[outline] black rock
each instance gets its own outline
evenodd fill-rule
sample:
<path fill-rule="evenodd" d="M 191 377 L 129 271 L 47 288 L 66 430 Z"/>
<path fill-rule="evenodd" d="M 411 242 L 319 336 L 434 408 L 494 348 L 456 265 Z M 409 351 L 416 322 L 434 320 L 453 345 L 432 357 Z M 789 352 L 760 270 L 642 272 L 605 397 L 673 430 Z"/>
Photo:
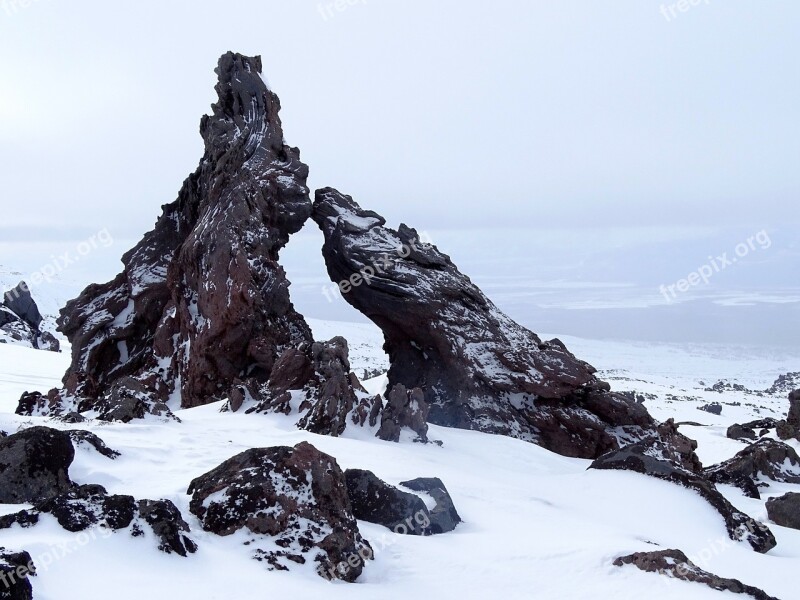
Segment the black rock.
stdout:
<path fill-rule="evenodd" d="M 168 554 L 173 552 L 183 557 L 190 553 L 196 552 L 197 545 L 187 534 L 191 530 L 184 520 L 178 508 L 170 500 L 140 500 L 137 505 L 140 518 L 149 525 L 159 540 L 158 549 Z"/>
<path fill-rule="evenodd" d="M 703 472 L 709 480 L 715 483 L 735 485 L 744 491 L 747 496 L 755 498 L 760 498 L 757 483 L 766 480 L 796 484 L 800 483 L 800 458 L 792 447 L 780 442 L 770 439 L 762 439 L 737 453 L 733 458 L 708 468 Z"/>
<path fill-rule="evenodd" d="M 102 455 L 112 460 L 120 456 L 120 453 L 108 447 L 103 440 L 96 435 L 88 431 L 82 430 L 69 430 L 67 432 L 74 443 L 75 447 L 86 445 L 92 448 Z"/>
<path fill-rule="evenodd" d="M 800 529 L 800 493 L 790 492 L 776 498 L 769 498 L 766 503 L 767 514 L 772 521 L 778 525 L 785 527 L 796 529 Z"/>
<path fill-rule="evenodd" d="M 383 409 L 380 427 L 376 435 L 382 440 L 398 442 L 403 429 L 407 428 L 417 434 L 416 440 L 422 442 L 428 442 L 427 434 L 428 430 L 427 419 L 430 410 L 425 398 L 424 392 L 419 388 L 408 390 L 401 384 L 396 384 L 386 395 L 386 403 Z"/>
<path fill-rule="evenodd" d="M 431 528 L 432 518 L 425 504 L 419 496 L 401 490 L 388 484 L 369 471 L 357 469 L 347 469 L 345 473 L 348 493 L 355 517 L 361 520 L 382 525 L 392 530 L 396 533 L 412 535 L 428 535 L 435 533 Z"/>
<path fill-rule="evenodd" d="M 754 440 L 758 439 L 758 436 L 754 430 L 741 424 L 735 424 L 730 426 L 729 426 L 726 432 L 726 436 L 731 439 L 742 440 Z"/>
<path fill-rule="evenodd" d="M 715 590 L 748 595 L 757 600 L 779 600 L 776 598 L 768 595 L 760 589 L 745 585 L 738 580 L 723 578 L 699 568 L 680 550 L 661 550 L 650 552 L 641 552 L 617 558 L 612 563 L 616 566 L 633 565 L 645 572 L 656 573 L 683 581 L 701 583 Z"/>
<path fill-rule="evenodd" d="M 360 208 L 352 199 L 331 188 L 317 190 L 312 217 L 325 234 L 323 253 L 330 279 L 339 285 L 344 299 L 382 329 L 391 365 L 388 390 L 402 384 L 406 390 L 420 389 L 429 408 L 428 423 L 506 435 L 530 441 L 567 456 L 592 458 L 653 433 L 655 424 L 643 405 L 611 393 L 609 385 L 596 379 L 594 368 L 573 356 L 559 340 L 544 341 L 506 316 L 437 248 L 421 242 L 416 231 L 402 224 L 397 231 L 387 228 L 381 215 Z"/>
<path fill-rule="evenodd" d="M 683 467 L 680 460 L 676 460 L 675 452 L 671 445 L 659 438 L 652 438 L 607 454 L 594 461 L 589 468 L 598 469 L 629 470 L 668 481 L 689 489 L 693 490 L 710 503 L 712 507 L 720 513 L 724 520 L 730 539 L 737 541 L 747 541 L 755 551 L 764 553 L 776 546 L 776 540 L 767 527 L 737 509 L 705 477 Z"/>
<path fill-rule="evenodd" d="M 36 569 L 29 552 L 9 552 L 4 548 L 0 547 L 0 599 L 7 600 L 32 600 L 33 596 L 31 584 L 28 577 L 36 575 Z"/>
<path fill-rule="evenodd" d="M 36 503 L 53 497 L 70 489 L 73 485 L 69 477 L 68 469 L 74 459 L 75 452 L 70 436 L 66 433 L 46 427 L 32 427 L 4 438 L 0 439 L 0 503 L 14 504 L 27 503 Z"/>
<path fill-rule="evenodd" d="M 80 532 L 101 524 L 113 530 L 127 528 L 134 518 L 136 505 L 133 497 L 124 495 L 109 495 L 103 486 L 90 484 L 80 486 L 36 506 L 36 512 L 52 514 L 65 530 L 72 532 Z"/>
<path fill-rule="evenodd" d="M 722 405 L 718 403 L 711 403 L 698 407 L 698 410 L 704 411 L 716 415 L 722 415 Z"/>
<path fill-rule="evenodd" d="M 427 493 L 435 500 L 435 506 L 430 512 L 430 531 L 434 534 L 452 531 L 462 521 L 456 509 L 452 499 L 442 481 L 438 478 L 419 478 L 401 483 L 402 486 L 415 491 Z"/>
<path fill-rule="evenodd" d="M 39 311 L 38 307 L 33 299 L 25 282 L 20 282 L 15 288 L 5 293 L 3 299 L 3 304 L 23 321 L 35 330 L 38 330 L 42 322 L 43 318 Z"/>
<path fill-rule="evenodd" d="M 248 546 L 254 550 L 253 557 L 268 564 L 270 569 L 287 570 L 293 565 L 315 557 L 317 573 L 322 577 L 354 582 L 361 573 L 365 562 L 373 557 L 369 544 L 361 537 L 348 497 L 345 477 L 334 458 L 321 452 L 305 441 L 293 447 L 274 447 L 248 450 L 229 459 L 214 469 L 192 481 L 187 493 L 191 494 L 190 511 L 200 519 L 204 530 L 226 536 L 243 529 L 254 535 Z M 262 538 L 266 543 L 264 549 L 258 546 Z M 276 545 L 283 550 L 274 550 Z"/>

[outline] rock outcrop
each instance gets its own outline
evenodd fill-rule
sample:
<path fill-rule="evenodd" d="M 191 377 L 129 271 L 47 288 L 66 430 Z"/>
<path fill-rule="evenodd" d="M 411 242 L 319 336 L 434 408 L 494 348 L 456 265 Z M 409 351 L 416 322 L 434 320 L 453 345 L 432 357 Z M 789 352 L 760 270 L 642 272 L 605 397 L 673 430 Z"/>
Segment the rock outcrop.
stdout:
<path fill-rule="evenodd" d="M 191 494 L 190 511 L 200 519 L 204 530 L 223 536 L 242 530 L 248 531 L 248 545 L 255 559 L 266 562 L 271 569 L 288 570 L 293 565 L 311 563 L 321 577 L 354 582 L 373 553 L 369 544 L 361 537 L 348 495 L 344 475 L 334 458 L 321 452 L 305 441 L 293 447 L 277 447 L 246 450 L 192 481 L 187 493 Z"/>
<path fill-rule="evenodd" d="M 793 438 L 800 441 L 800 388 L 789 393 L 788 397 L 790 406 L 786 420 L 779 421 L 777 427 L 777 436 L 784 440 Z"/>
<path fill-rule="evenodd" d="M 800 458 L 792 447 L 779 441 L 768 439 L 762 439 L 739 452 L 731 459 L 705 469 L 704 474 L 712 482 L 737 486 L 741 489 L 750 497 L 759 498 L 758 484 L 767 480 L 789 483 L 800 484 Z"/>
<path fill-rule="evenodd" d="M 153 230 L 123 256 L 124 271 L 109 283 L 89 286 L 63 309 L 57 323 L 72 345 L 72 362 L 63 380 L 64 388 L 21 406 L 18 412 L 42 414 L 95 410 L 107 419 L 119 408 L 124 418 L 135 418 L 153 411 L 163 413 L 166 400 L 179 397 L 182 407 L 191 407 L 226 398 L 234 382 L 265 384 L 278 358 L 286 349 L 312 345 L 311 331 L 290 302 L 286 274 L 278 262 L 279 252 L 310 215 L 311 203 L 306 185 L 308 169 L 299 159 L 299 151 L 285 144 L 279 115 L 280 101 L 261 78 L 261 59 L 228 52 L 218 60 L 217 102 L 200 123 L 206 151 L 197 170 L 185 181 L 176 201 L 165 206 Z"/>
<path fill-rule="evenodd" d="M 36 575 L 34 562 L 28 552 L 10 552 L 0 546 L 0 598 L 7 600 L 33 600 L 32 587 L 28 577 Z"/>
<path fill-rule="evenodd" d="M 382 328 L 391 365 L 388 376 L 390 390 L 400 383 L 409 391 L 419 387 L 429 408 L 428 423 L 512 436 L 534 442 L 563 455 L 594 458 L 653 432 L 654 422 L 642 405 L 610 391 L 609 385 L 596 379 L 594 368 L 573 356 L 559 340 L 544 341 L 500 312 L 468 278 L 460 273 L 450 258 L 431 245 L 422 243 L 416 231 L 402 224 L 397 231 L 387 228 L 381 216 L 358 206 L 352 199 L 331 188 L 317 190 L 312 217 L 325 235 L 323 253 L 330 278 L 339 286 L 345 300 Z"/>
<path fill-rule="evenodd" d="M 671 482 L 696 492 L 710 504 L 723 518 L 729 537 L 735 541 L 746 541 L 755 551 L 764 553 L 776 546 L 776 540 L 767 527 L 734 507 L 716 488 L 710 481 L 700 474 L 700 461 L 687 460 L 687 455 L 676 448 L 675 443 L 657 436 L 606 454 L 593 462 L 589 468 L 596 469 L 628 470 Z"/>
<path fill-rule="evenodd" d="M 43 318 L 25 282 L 20 282 L 14 289 L 6 291 L 0 304 L 0 343 L 12 342 L 29 346 L 35 349 L 60 352 L 60 343 L 49 331 L 42 329 Z"/>
<path fill-rule="evenodd" d="M 738 580 L 719 577 L 698 567 L 680 550 L 671 549 L 648 552 L 641 552 L 617 558 L 613 561 L 614 566 L 622 567 L 626 565 L 632 565 L 645 572 L 656 573 L 680 580 L 703 584 L 715 590 L 748 595 L 757 600 L 778 600 L 777 598 L 770 596 L 760 589 L 746 585 Z"/>

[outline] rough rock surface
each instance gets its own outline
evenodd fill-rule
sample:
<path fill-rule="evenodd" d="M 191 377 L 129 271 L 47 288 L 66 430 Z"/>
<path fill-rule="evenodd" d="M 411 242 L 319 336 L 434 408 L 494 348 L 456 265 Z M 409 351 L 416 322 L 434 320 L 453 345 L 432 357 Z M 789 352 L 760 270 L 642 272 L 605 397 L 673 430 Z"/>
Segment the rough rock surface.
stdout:
<path fill-rule="evenodd" d="M 4 343 L 9 340 L 22 343 L 36 349 L 58 352 L 60 351 L 60 345 L 57 339 L 48 331 L 42 329 L 43 318 L 25 282 L 20 282 L 14 289 L 6 291 L 0 304 L 0 342 Z"/>
<path fill-rule="evenodd" d="M 92 448 L 100 454 L 112 460 L 120 456 L 119 452 L 108 447 L 103 440 L 93 433 L 85 430 L 70 430 L 66 432 L 70 437 L 75 447 L 87 446 Z"/>
<path fill-rule="evenodd" d="M 174 552 L 184 557 L 197 550 L 197 545 L 188 534 L 190 530 L 176 506 L 170 500 L 141 500 L 137 503 L 132 495 L 109 495 L 102 485 L 89 484 L 74 487 L 68 491 L 38 504 L 31 510 L 24 510 L 0 518 L 0 530 L 14 526 L 29 527 L 38 524 L 41 514 L 51 514 L 65 530 L 75 533 L 99 527 L 109 532 L 129 529 L 131 536 L 138 537 L 144 534 L 142 523 L 150 526 L 158 541 L 158 549 L 168 554 Z"/>
<path fill-rule="evenodd" d="M 788 413 L 787 419 L 778 423 L 777 428 L 777 433 L 780 438 L 784 440 L 792 438 L 796 439 L 800 442 L 800 389 L 790 392 L 788 397 L 790 405 Z"/>
<path fill-rule="evenodd" d="M 423 390 L 429 408 L 429 423 L 512 436 L 534 442 L 563 455 L 593 458 L 652 432 L 655 423 L 642 405 L 609 391 L 609 385 L 596 379 L 594 368 L 573 356 L 559 340 L 544 341 L 500 312 L 468 278 L 460 273 L 451 260 L 432 245 L 422 243 L 416 231 L 402 224 L 397 231 L 387 228 L 381 215 L 360 208 L 352 199 L 330 188 L 317 190 L 312 217 L 325 234 L 323 253 L 330 278 L 339 285 L 345 300 L 382 328 L 391 365 L 389 372 L 389 390 L 398 384 Z"/>
<path fill-rule="evenodd" d="M 419 496 L 401 490 L 386 483 L 370 471 L 357 469 L 347 469 L 345 473 L 348 494 L 353 508 L 353 513 L 357 519 L 382 525 L 392 530 L 396 533 L 412 535 L 429 535 L 435 532 L 431 530 L 431 515 L 426 505 Z"/>
<path fill-rule="evenodd" d="M 321 452 L 305 441 L 293 447 L 274 447 L 248 450 L 229 459 L 214 469 L 191 482 L 187 493 L 192 494 L 189 510 L 200 519 L 204 530 L 225 536 L 244 529 L 254 535 L 247 547 L 254 549 L 254 559 L 266 561 L 271 569 L 287 570 L 294 564 L 312 563 L 321 577 L 341 579 L 350 582 L 355 581 L 363 569 L 363 563 L 373 555 L 370 546 L 360 535 L 347 493 L 344 475 L 334 458 Z M 360 558 L 353 567 L 352 557 Z"/>
<path fill-rule="evenodd" d="M 772 521 L 778 525 L 795 529 L 800 529 L 800 493 L 790 492 L 779 497 L 768 499 L 766 503 L 767 514 Z"/>
<path fill-rule="evenodd" d="M 285 144 L 279 115 L 280 103 L 261 78 L 261 60 L 227 52 L 218 63 L 217 101 L 212 107 L 212 114 L 202 118 L 200 129 L 206 148 L 197 170 L 185 182 L 175 202 L 166 205 L 153 230 L 123 257 L 124 270 L 112 282 L 89 286 L 63 309 L 57 323 L 72 344 L 72 363 L 63 380 L 63 390 L 54 390 L 32 408 L 38 415 L 97 409 L 107 415 L 122 401 L 132 405 L 122 412 L 135 418 L 180 392 L 182 407 L 192 407 L 225 398 L 234 380 L 264 382 L 284 349 L 312 343 L 311 331 L 290 302 L 286 274 L 278 262 L 279 251 L 310 216 L 311 204 L 306 183 L 308 168 L 299 160 L 299 151 Z M 30 403 L 20 405 L 20 412 L 29 414 Z"/>
<path fill-rule="evenodd" d="M 430 512 L 430 530 L 432 534 L 448 532 L 454 530 L 461 520 L 451 497 L 442 481 L 438 478 L 418 478 L 413 480 L 401 482 L 402 487 L 430 495 L 435 500 L 435 506 Z"/>
<path fill-rule="evenodd" d="M 735 485 L 741 489 L 750 497 L 759 498 L 758 488 L 757 484 L 766 480 L 789 483 L 800 484 L 800 458 L 792 447 L 779 441 L 768 439 L 762 439 L 739 452 L 732 458 L 719 464 L 707 468 L 704 473 L 709 480 L 715 483 Z"/>
<path fill-rule="evenodd" d="M 75 452 L 70 436 L 66 433 L 46 427 L 32 427 L 0 439 L 0 503 L 9 504 L 36 503 L 53 497 L 70 489 L 73 485 L 69 477 L 68 469 L 74 459 Z"/>
<path fill-rule="evenodd" d="M 7 600 L 33 600 L 32 587 L 28 577 L 36 575 L 35 566 L 29 552 L 10 552 L 0 546 L 0 599 Z"/>
<path fill-rule="evenodd" d="M 640 552 L 614 559 L 614 565 L 620 567 L 627 565 L 632 565 L 646 572 L 657 573 L 688 582 L 694 582 L 704 584 L 715 590 L 748 595 L 757 600 L 778 600 L 759 589 L 744 584 L 738 580 L 719 577 L 700 568 L 690 561 L 686 555 L 680 550 L 662 550 L 650 552 Z"/>
<path fill-rule="evenodd" d="M 599 469 L 628 470 L 665 480 L 695 491 L 706 500 L 719 512 L 723 519 L 730 538 L 736 541 L 747 541 L 755 551 L 764 553 L 776 546 L 775 538 L 766 526 L 738 510 L 715 488 L 714 484 L 695 471 L 686 468 L 687 464 L 686 456 L 675 450 L 673 443 L 659 438 L 652 438 L 609 453 L 594 461 L 589 468 Z M 692 462 L 695 466 L 700 464 Z"/>
<path fill-rule="evenodd" d="M 742 441 L 755 440 L 767 434 L 769 429 L 775 429 L 780 425 L 778 420 L 771 418 L 766 418 L 740 424 L 734 424 L 729 427 L 726 432 L 726 436 L 731 439 L 736 439 Z"/>
<path fill-rule="evenodd" d="M 419 388 L 408 390 L 401 384 L 396 384 L 386 395 L 386 403 L 382 411 L 380 427 L 376 436 L 383 440 L 398 442 L 403 429 L 407 428 L 417 434 L 416 442 L 428 442 L 427 434 L 428 430 L 427 419 L 430 409 L 425 399 L 424 392 Z"/>

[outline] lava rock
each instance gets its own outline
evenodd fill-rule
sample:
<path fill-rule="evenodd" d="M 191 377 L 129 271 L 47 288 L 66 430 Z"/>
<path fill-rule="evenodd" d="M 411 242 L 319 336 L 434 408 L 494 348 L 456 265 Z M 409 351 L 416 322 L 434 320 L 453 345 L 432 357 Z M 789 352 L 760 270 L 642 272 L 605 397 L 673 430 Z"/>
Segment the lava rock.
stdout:
<path fill-rule="evenodd" d="M 47 513 L 54 516 L 63 529 L 72 532 L 80 532 L 101 524 L 113 530 L 127 528 L 133 520 L 135 513 L 135 501 L 132 496 L 122 495 L 109 495 L 102 485 L 90 484 L 80 486 L 36 506 L 35 510 L 39 513 Z"/>
<path fill-rule="evenodd" d="M 426 401 L 424 392 L 419 388 L 408 390 L 401 384 L 397 384 L 386 395 L 387 402 L 382 412 L 380 429 L 376 434 L 378 438 L 388 441 L 398 442 L 403 429 L 408 428 L 417 434 L 416 441 L 427 442 L 428 426 L 426 422 L 430 409 Z"/>
<path fill-rule="evenodd" d="M 121 455 L 119 452 L 109 448 L 101 438 L 91 432 L 83 430 L 69 430 L 67 432 L 76 447 L 85 445 L 92 448 L 102 455 L 113 460 Z"/>
<path fill-rule="evenodd" d="M 69 435 L 63 432 L 45 427 L 31 427 L 4 438 L 0 439 L 0 503 L 10 504 L 35 503 L 51 498 L 70 489 L 73 485 L 69 477 L 68 470 L 74 459 L 75 451 Z"/>
<path fill-rule="evenodd" d="M 431 515 L 425 504 L 419 496 L 401 490 L 384 482 L 370 471 L 357 469 L 347 469 L 345 473 L 348 494 L 353 508 L 353 513 L 357 519 L 382 525 L 392 530 L 396 533 L 414 535 L 429 535 L 433 533 Z"/>
<path fill-rule="evenodd" d="M 281 447 L 250 449 L 229 459 L 214 469 L 192 481 L 187 493 L 191 494 L 190 511 L 200 519 L 204 530 L 225 536 L 244 529 L 257 536 L 250 543 L 256 559 L 266 561 L 271 569 L 287 570 L 295 563 L 305 563 L 308 557 L 315 557 L 317 573 L 322 577 L 354 582 L 361 573 L 365 562 L 373 556 L 369 543 L 362 538 L 348 498 L 344 475 L 334 458 L 321 452 L 305 441 L 293 447 Z M 258 536 L 266 538 L 266 548 L 259 548 Z M 275 544 L 283 550 L 274 550 Z"/>
<path fill-rule="evenodd" d="M 391 365 L 388 375 L 390 391 L 400 384 L 407 390 L 421 389 L 430 408 L 428 423 L 511 436 L 534 442 L 563 455 L 592 458 L 653 433 L 655 424 L 643 405 L 611 392 L 609 385 L 596 379 L 594 368 L 573 356 L 558 339 L 546 342 L 505 315 L 436 247 L 421 242 L 416 231 L 402 224 L 397 231 L 385 227 L 385 220 L 378 214 L 361 208 L 350 198 L 331 188 L 317 190 L 312 216 L 325 235 L 323 253 L 330 279 L 339 285 L 344 299 L 382 329 Z"/>
<path fill-rule="evenodd" d="M 777 434 L 780 439 L 785 440 L 793 438 L 800 441 L 800 390 L 795 390 L 790 392 L 788 397 L 790 406 L 786 421 L 780 421 L 777 426 Z"/>
<path fill-rule="evenodd" d="M 3 299 L 3 305 L 31 327 L 33 330 L 38 330 L 43 320 L 43 318 L 36 304 L 31 295 L 28 287 L 25 282 L 20 282 L 15 288 L 9 291 L 5 292 Z"/>
<path fill-rule="evenodd" d="M 139 517 L 149 525 L 159 540 L 158 549 L 168 554 L 175 553 L 183 557 L 198 550 L 197 544 L 186 534 L 191 530 L 184 520 L 178 508 L 170 500 L 140 500 L 137 505 Z"/>
<path fill-rule="evenodd" d="M 790 492 L 776 498 L 769 498 L 766 503 L 767 514 L 772 521 L 778 525 L 795 529 L 800 529 L 800 493 Z"/>
<path fill-rule="evenodd" d="M 0 546 L 0 599 L 7 600 L 32 600 L 33 596 L 31 584 L 28 577 L 37 575 L 33 560 L 28 552 L 9 552 L 4 548 Z"/>
<path fill-rule="evenodd" d="M 741 424 L 734 424 L 727 428 L 726 435 L 728 438 L 742 441 L 747 440 L 755 440 L 759 438 L 754 430 Z"/>
<path fill-rule="evenodd" d="M 417 492 L 423 492 L 431 496 L 435 502 L 435 506 L 430 512 L 430 532 L 434 534 L 452 531 L 462 521 L 456 509 L 451 497 L 442 481 L 438 478 L 418 478 L 413 480 L 401 482 L 402 486 Z"/>
<path fill-rule="evenodd" d="M 698 407 L 698 411 L 699 410 L 718 416 L 722 414 L 722 405 L 715 402 Z"/>
<path fill-rule="evenodd" d="M 72 345 L 72 361 L 54 401 L 34 409 L 42 415 L 99 409 L 105 419 L 129 420 L 162 408 L 172 394 L 179 391 L 183 407 L 193 407 L 223 399 L 236 379 L 266 383 L 277 357 L 287 348 L 313 342 L 310 329 L 289 300 L 289 283 L 277 257 L 291 235 L 300 230 L 311 211 L 306 165 L 301 162 L 298 150 L 285 144 L 279 115 L 280 101 L 261 78 L 262 59 L 229 52 L 221 57 L 216 70 L 218 99 L 199 127 L 206 148 L 197 170 L 187 178 L 175 202 L 164 206 L 155 228 L 121 258 L 125 269 L 111 282 L 91 285 L 62 309 L 57 323 Z"/>
<path fill-rule="evenodd" d="M 723 578 L 701 569 L 689 560 L 687 556 L 680 550 L 671 549 L 648 552 L 642 552 L 620 557 L 614 560 L 613 565 L 620 567 L 627 565 L 632 565 L 645 572 L 662 574 L 679 580 L 704 584 L 715 590 L 726 591 L 736 594 L 744 594 L 752 596 L 756 600 L 779 600 L 776 598 L 768 595 L 760 589 L 745 585 L 740 580 Z"/>
<path fill-rule="evenodd" d="M 732 458 L 717 465 L 711 466 L 705 470 L 705 475 L 711 482 L 734 485 L 742 489 L 749 497 L 760 498 L 757 483 L 766 479 L 779 482 L 800 484 L 800 458 L 792 447 L 778 441 L 770 439 L 761 439 L 738 453 Z"/>
<path fill-rule="evenodd" d="M 675 450 L 659 438 L 652 438 L 609 453 L 594 461 L 589 468 L 596 469 L 628 470 L 665 480 L 695 491 L 720 513 L 724 520 L 730 539 L 737 541 L 747 541 L 755 551 L 764 553 L 776 546 L 776 540 L 767 527 L 737 509 L 704 477 L 681 466 L 681 461 L 675 458 Z"/>

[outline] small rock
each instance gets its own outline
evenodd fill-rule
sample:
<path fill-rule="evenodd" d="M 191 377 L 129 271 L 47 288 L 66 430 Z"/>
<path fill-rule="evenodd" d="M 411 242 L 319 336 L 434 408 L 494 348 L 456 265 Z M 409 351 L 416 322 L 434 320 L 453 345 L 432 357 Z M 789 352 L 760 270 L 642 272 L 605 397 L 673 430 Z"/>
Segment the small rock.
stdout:
<path fill-rule="evenodd" d="M 75 452 L 70 436 L 62 431 L 40 426 L 26 429 L 4 438 L 0 439 L 0 503 L 12 504 L 35 503 L 51 498 L 70 489 L 73 485 L 69 477 L 68 469 L 74 459 Z"/>
<path fill-rule="evenodd" d="M 358 519 L 382 525 L 392 530 L 396 533 L 412 535 L 429 535 L 433 532 L 430 527 L 432 522 L 431 515 L 425 504 L 419 496 L 403 491 L 388 484 L 369 471 L 357 469 L 347 469 L 345 473 L 348 495 L 353 508 L 353 514 Z"/>
<path fill-rule="evenodd" d="M 767 514 L 772 521 L 778 525 L 795 529 L 800 529 L 800 493 L 790 492 L 779 497 L 768 499 L 766 503 Z"/>
<path fill-rule="evenodd" d="M 430 512 L 430 530 L 433 534 L 449 532 L 454 530 L 461 520 L 451 497 L 443 483 L 439 478 L 419 478 L 401 483 L 402 486 L 415 491 L 426 493 L 432 497 L 436 504 Z"/>

